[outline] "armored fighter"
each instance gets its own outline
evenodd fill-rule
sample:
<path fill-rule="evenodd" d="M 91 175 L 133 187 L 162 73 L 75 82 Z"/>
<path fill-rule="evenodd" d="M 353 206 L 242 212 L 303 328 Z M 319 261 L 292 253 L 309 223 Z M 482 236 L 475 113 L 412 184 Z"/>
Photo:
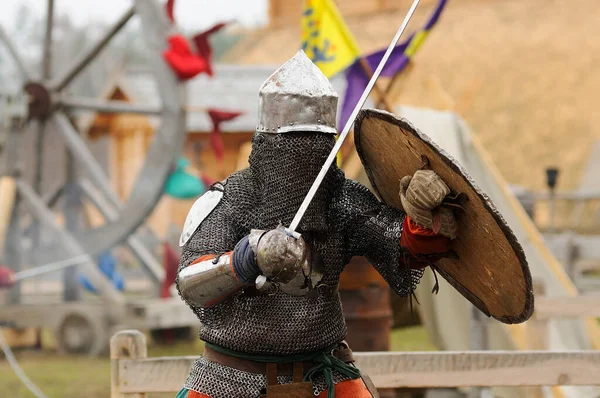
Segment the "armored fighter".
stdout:
<path fill-rule="evenodd" d="M 191 208 L 181 236 L 182 254 L 176 282 L 180 295 L 197 315 L 201 323 L 200 337 L 205 343 L 205 354 L 196 361 L 178 398 L 328 397 L 376 397 L 377 393 L 368 377 L 354 366 L 352 352 L 345 342 L 346 328 L 338 291 L 339 276 L 353 256 L 365 256 L 398 295 L 407 296 L 413 293 L 427 266 L 451 255 L 451 245 L 457 235 L 457 224 L 452 207 L 443 204 L 451 190 L 433 169 L 424 167 L 396 180 L 394 189 L 401 206 L 389 206 L 381 202 L 365 186 L 344 177 L 343 172 L 333 163 L 294 234 L 286 230 L 333 147 L 336 135 L 336 113 L 338 96 L 328 80 L 303 52 L 299 52 L 267 79 L 260 89 L 258 121 L 248 167 L 215 184 Z"/>
<path fill-rule="evenodd" d="M 333 165 L 302 220 L 298 239 L 288 235 L 281 226 L 289 224 L 334 145 L 337 95 L 329 81 L 301 50 L 273 74 L 260 88 L 258 125 L 252 143 L 249 168 L 239 171 L 217 184 L 194 204 L 188 216 L 181 239 L 183 250 L 177 281 L 180 294 L 201 320 L 200 338 L 206 342 L 205 356 L 196 361 L 185 385 L 187 397 L 257 397 L 280 388 L 306 391 L 306 395 L 331 396 L 334 388 L 337 396 L 370 397 L 369 385 L 352 365 L 351 351 L 344 343 L 346 328 L 337 288 L 340 274 L 352 256 L 366 256 L 399 295 L 411 295 L 423 273 L 418 255 L 447 252 L 449 237 L 455 234 L 454 220 L 449 217 L 439 235 L 416 224 L 406 214 L 380 203 L 366 187 L 344 177 L 343 172 Z M 449 189 L 433 172 L 414 177 L 410 185 L 419 185 L 427 191 L 412 190 L 414 206 L 429 210 L 439 205 Z"/>

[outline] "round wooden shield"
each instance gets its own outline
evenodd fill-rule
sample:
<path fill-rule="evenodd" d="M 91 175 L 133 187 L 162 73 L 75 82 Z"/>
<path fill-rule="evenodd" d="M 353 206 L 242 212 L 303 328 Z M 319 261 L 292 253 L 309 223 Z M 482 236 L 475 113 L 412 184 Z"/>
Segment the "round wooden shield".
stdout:
<path fill-rule="evenodd" d="M 436 172 L 452 190 L 453 194 L 463 193 L 466 200 L 462 202 L 463 210 L 456 211 L 458 222 L 458 237 L 452 241 L 451 248 L 458 258 L 444 258 L 432 265 L 453 287 L 484 313 L 504 323 L 510 324 L 523 322 L 531 316 L 534 304 L 531 276 L 523 250 L 513 233 L 488 197 L 456 161 L 429 138 L 412 127 L 406 120 L 400 119 L 387 112 L 369 109 L 361 111 L 356 119 L 354 132 L 356 148 L 373 188 L 383 202 L 398 209 L 402 209 L 399 194 L 399 181 L 403 176 L 412 175 L 422 167 L 425 156 L 429 163 L 428 167 Z"/>

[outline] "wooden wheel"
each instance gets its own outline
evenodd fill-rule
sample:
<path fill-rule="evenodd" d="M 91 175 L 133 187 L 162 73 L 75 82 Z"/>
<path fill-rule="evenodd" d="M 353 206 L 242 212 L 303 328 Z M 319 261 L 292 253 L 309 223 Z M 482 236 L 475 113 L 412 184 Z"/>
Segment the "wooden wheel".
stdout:
<path fill-rule="evenodd" d="M 60 133 L 78 169 L 85 171 L 86 180 L 79 185 L 79 195 L 87 195 L 105 215 L 106 223 L 100 227 L 68 232 L 60 230 L 41 197 L 43 193 L 37 192 L 24 180 L 20 178 L 18 170 L 0 170 L 0 175 L 11 175 L 15 177 L 18 194 L 32 215 L 46 225 L 50 223 L 61 243 L 36 247 L 30 260 L 33 266 L 65 259 L 65 246 L 71 256 L 86 254 L 92 256 L 102 253 L 120 243 L 126 242 L 146 264 L 153 264 L 148 271 L 155 282 L 160 282 L 164 274 L 161 266 L 138 241 L 133 241 L 131 235 L 144 221 L 156 206 L 161 196 L 172 165 L 183 148 L 185 136 L 185 99 L 183 87 L 162 56 L 171 27 L 162 5 L 157 0 L 131 0 L 131 6 L 92 47 L 75 60 L 59 76 L 51 76 L 50 71 L 54 0 L 48 0 L 47 26 L 43 49 L 42 73 L 39 78 L 29 70 L 9 38 L 0 27 L 0 36 L 23 78 L 23 93 L 28 100 L 24 132 L 42 134 L 50 124 Z M 155 108 L 138 106 L 118 101 L 106 101 L 70 96 L 68 89 L 73 80 L 88 66 L 133 16 L 139 18 L 148 53 L 149 65 L 156 82 L 162 106 Z M 160 119 L 141 171 L 126 202 L 122 203 L 113 190 L 106 174 L 71 121 L 71 112 L 85 110 L 103 113 L 120 113 L 150 115 Z M 70 222 L 65 214 L 65 224 Z"/>

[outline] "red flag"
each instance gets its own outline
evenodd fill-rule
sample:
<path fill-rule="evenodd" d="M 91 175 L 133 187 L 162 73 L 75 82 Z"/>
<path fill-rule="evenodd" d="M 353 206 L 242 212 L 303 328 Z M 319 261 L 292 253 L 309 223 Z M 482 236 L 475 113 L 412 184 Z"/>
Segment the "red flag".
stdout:
<path fill-rule="evenodd" d="M 222 160 L 224 153 L 224 146 L 221 135 L 220 125 L 222 122 L 229 121 L 234 119 L 242 114 L 242 112 L 236 112 L 224 111 L 210 108 L 207 112 L 213 124 L 213 130 L 210 137 L 211 143 L 216 154 L 218 160 Z"/>
<path fill-rule="evenodd" d="M 222 23 L 217 24 L 206 30 L 196 35 L 192 38 L 196 46 L 199 55 L 205 59 L 207 63 L 207 74 L 212 77 L 214 75 L 212 67 L 212 49 L 209 42 L 209 37 L 223 28 L 227 23 Z"/>
<path fill-rule="evenodd" d="M 168 38 L 169 48 L 163 52 L 163 57 L 181 80 L 185 80 L 190 79 L 202 72 L 206 72 L 208 65 L 204 58 L 197 54 L 192 53 L 187 40 L 183 35 L 176 34 L 171 36 Z"/>
<path fill-rule="evenodd" d="M 171 23 L 175 23 L 174 18 L 174 8 L 175 0 L 168 0 L 165 6 L 165 9 L 168 17 L 171 22 Z"/>

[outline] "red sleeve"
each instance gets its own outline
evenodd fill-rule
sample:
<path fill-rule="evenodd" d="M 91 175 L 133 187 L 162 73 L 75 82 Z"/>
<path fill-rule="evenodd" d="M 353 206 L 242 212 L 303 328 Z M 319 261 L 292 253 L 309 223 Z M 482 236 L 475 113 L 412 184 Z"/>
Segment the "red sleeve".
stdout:
<path fill-rule="evenodd" d="M 400 244 L 410 252 L 415 257 L 421 254 L 425 254 L 444 253 L 448 251 L 450 247 L 450 239 L 442 235 L 439 235 L 430 230 L 420 226 L 411 220 L 409 216 L 406 216 L 404 221 Z M 413 261 L 410 268 L 422 268 L 428 265 L 423 262 L 417 262 Z"/>
<path fill-rule="evenodd" d="M 9 268 L 4 267 L 0 266 L 0 288 L 8 288 L 14 285 L 15 283 L 15 279 L 14 272 Z"/>

